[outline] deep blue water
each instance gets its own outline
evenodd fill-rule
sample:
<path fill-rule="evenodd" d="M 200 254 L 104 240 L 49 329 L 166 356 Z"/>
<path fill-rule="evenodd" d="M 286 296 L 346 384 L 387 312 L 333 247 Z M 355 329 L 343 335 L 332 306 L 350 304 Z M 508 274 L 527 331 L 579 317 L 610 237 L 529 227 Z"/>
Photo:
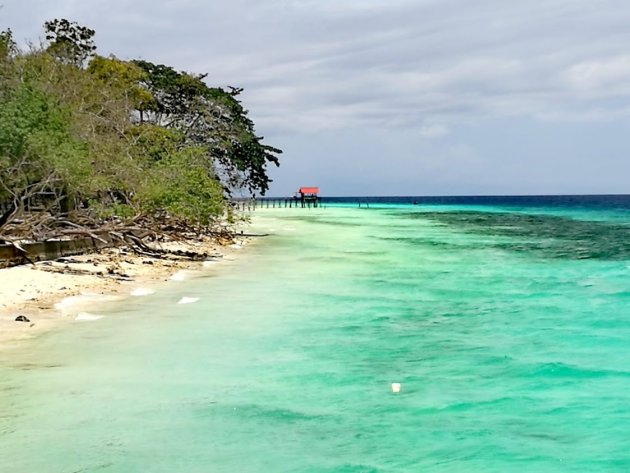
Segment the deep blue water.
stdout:
<path fill-rule="evenodd" d="M 439 205 L 469 205 L 478 206 L 482 205 L 508 207 L 527 207 L 534 208 L 565 207 L 599 209 L 607 209 L 630 210 L 630 195 L 516 195 L 512 196 L 376 196 L 322 197 L 322 204 L 348 204 L 357 202 L 375 204 L 398 204 Z"/>

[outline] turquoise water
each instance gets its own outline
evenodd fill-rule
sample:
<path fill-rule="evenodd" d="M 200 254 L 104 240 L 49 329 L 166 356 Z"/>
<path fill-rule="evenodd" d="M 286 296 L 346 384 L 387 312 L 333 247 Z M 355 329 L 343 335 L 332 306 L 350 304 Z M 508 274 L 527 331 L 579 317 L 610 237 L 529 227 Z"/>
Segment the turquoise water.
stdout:
<path fill-rule="evenodd" d="M 219 264 L 186 281 L 161 284 L 156 294 L 90 309 L 107 317 L 93 322 L 71 324 L 10 352 L 0 352 L 0 470 L 14 473 L 93 472 L 630 472 L 630 212 L 600 210 L 398 205 L 367 208 L 280 209 L 257 211 L 253 229 L 271 234 L 244 248 L 237 259 Z M 177 305 L 182 296 L 200 298 L 196 304 Z M 402 383 L 401 393 L 391 393 L 391 382 Z"/>

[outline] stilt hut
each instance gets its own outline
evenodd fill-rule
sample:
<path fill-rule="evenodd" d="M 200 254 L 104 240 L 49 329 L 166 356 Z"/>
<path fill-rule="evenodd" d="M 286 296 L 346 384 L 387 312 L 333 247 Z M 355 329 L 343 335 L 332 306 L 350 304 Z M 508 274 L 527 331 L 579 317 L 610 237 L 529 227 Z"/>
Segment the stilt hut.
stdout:
<path fill-rule="evenodd" d="M 309 187 L 305 186 L 299 188 L 297 194 L 300 200 L 302 207 L 318 207 L 319 199 L 319 187 Z"/>

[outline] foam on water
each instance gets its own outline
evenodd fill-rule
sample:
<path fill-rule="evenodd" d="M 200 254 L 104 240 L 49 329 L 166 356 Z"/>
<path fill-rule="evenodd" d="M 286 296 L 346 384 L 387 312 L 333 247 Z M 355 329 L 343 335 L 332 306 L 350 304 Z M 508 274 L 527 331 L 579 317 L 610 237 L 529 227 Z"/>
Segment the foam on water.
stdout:
<path fill-rule="evenodd" d="M 146 296 L 151 295 L 156 293 L 156 290 L 151 288 L 138 287 L 138 288 L 133 289 L 130 293 L 131 296 L 138 297 Z"/>
<path fill-rule="evenodd" d="M 88 292 L 83 292 L 79 295 L 66 297 L 53 305 L 55 309 L 67 315 L 68 313 L 75 312 L 80 309 L 92 306 L 95 304 L 100 304 L 118 301 L 123 297 L 118 295 L 92 293 Z"/>
<path fill-rule="evenodd" d="M 105 316 L 93 314 L 85 312 L 80 312 L 75 318 L 76 321 L 95 321 L 103 318 Z"/>
<path fill-rule="evenodd" d="M 169 279 L 173 281 L 184 281 L 188 278 L 188 274 L 186 271 L 182 270 L 183 271 L 178 271 L 172 275 L 171 275 Z"/>
<path fill-rule="evenodd" d="M 273 227 L 278 231 L 246 247 L 230 265 L 222 265 L 217 277 L 199 277 L 182 284 L 167 284 L 153 297 L 121 302 L 98 312 L 109 316 L 94 324 L 73 324 L 8 354 L 0 354 L 0 454 L 3 469 L 14 472 L 85 471 L 218 472 L 630 472 L 630 423 L 629 214 L 593 209 L 472 207 L 389 206 L 364 208 L 280 209 L 256 212 L 253 231 Z M 200 297 L 196 304 L 172 304 L 193 294 Z"/>
<path fill-rule="evenodd" d="M 190 304 L 198 302 L 200 298 L 196 297 L 182 297 L 178 302 L 178 304 Z"/>

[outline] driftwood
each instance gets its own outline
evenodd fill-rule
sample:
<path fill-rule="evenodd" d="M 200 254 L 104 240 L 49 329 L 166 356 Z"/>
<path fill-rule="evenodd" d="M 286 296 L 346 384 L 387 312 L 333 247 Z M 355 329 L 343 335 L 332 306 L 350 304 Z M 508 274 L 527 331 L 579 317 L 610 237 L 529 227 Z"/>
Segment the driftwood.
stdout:
<path fill-rule="evenodd" d="M 264 236 L 232 232 L 230 228 L 219 225 L 211 227 L 198 227 L 170 218 L 164 214 L 149 215 L 139 214 L 129 219 L 123 220 L 118 218 L 102 219 L 96 217 L 86 210 L 57 215 L 52 210 L 40 211 L 27 211 L 22 208 L 18 210 L 13 206 L 9 216 L 8 211 L 3 214 L 4 222 L 0 227 L 0 243 L 5 242 L 13 246 L 23 259 L 34 265 L 34 258 L 21 246 L 20 242 L 44 242 L 53 240 L 90 239 L 103 245 L 123 248 L 136 254 L 154 259 L 199 261 L 216 256 L 203 252 L 165 249 L 161 243 L 174 241 L 189 242 L 210 238 L 220 243 L 231 243 L 236 237 L 251 236 Z"/>
<path fill-rule="evenodd" d="M 101 218 L 95 211 L 69 196 L 61 180 L 53 173 L 45 174 L 35 183 L 29 183 L 29 176 L 21 175 L 27 163 L 25 157 L 14 165 L 15 182 L 22 186 L 0 181 L 0 192 L 9 199 L 0 206 L 0 243 L 5 242 L 13 246 L 25 262 L 34 263 L 34 259 L 19 243 L 90 238 L 101 245 L 124 247 L 140 255 L 160 259 L 181 259 L 200 260 L 210 256 L 205 253 L 190 251 L 169 251 L 161 246 L 162 242 L 177 241 L 189 242 L 204 238 L 211 238 L 220 243 L 231 243 L 236 237 L 253 235 L 235 234 L 229 226 L 219 223 L 209 226 L 193 225 L 185 221 L 170 217 L 166 212 L 144 213 L 140 212 L 129 218 Z"/>
<path fill-rule="evenodd" d="M 55 273 L 75 275 L 83 276 L 84 275 L 90 275 L 102 278 L 107 278 L 122 281 L 133 281 L 132 277 L 124 273 L 118 272 L 113 268 L 108 268 L 104 271 L 92 271 L 76 268 L 72 268 L 66 265 L 64 266 L 57 266 L 48 264 L 46 265 L 41 265 L 40 269 L 44 271 Z"/>

